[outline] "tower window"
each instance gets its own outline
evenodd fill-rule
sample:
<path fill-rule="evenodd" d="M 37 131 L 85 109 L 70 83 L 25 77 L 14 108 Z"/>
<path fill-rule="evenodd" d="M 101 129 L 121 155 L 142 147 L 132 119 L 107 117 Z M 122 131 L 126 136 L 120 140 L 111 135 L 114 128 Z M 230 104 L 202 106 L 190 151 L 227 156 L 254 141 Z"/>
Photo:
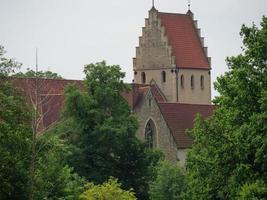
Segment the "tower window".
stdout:
<path fill-rule="evenodd" d="M 181 81 L 180 79 L 181 83 L 181 87 L 184 88 L 184 75 L 181 75 Z"/>
<path fill-rule="evenodd" d="M 194 89 L 194 76 L 192 74 L 191 79 L 191 89 Z"/>
<path fill-rule="evenodd" d="M 163 70 L 161 74 L 162 78 L 162 82 L 164 82 L 165 84 L 166 80 L 166 72 L 164 71 Z"/>
<path fill-rule="evenodd" d="M 142 83 L 146 83 L 146 76 L 145 72 L 142 72 L 141 75 L 141 81 Z"/>
<path fill-rule="evenodd" d="M 200 80 L 201 85 L 201 89 L 204 89 L 204 76 L 202 74 Z"/>

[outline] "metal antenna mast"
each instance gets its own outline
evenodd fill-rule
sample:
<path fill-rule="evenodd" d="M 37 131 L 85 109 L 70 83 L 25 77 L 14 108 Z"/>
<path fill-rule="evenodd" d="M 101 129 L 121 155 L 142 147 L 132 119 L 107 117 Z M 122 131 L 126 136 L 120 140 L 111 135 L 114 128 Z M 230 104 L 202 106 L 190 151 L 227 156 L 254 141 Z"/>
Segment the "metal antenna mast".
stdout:
<path fill-rule="evenodd" d="M 188 0 L 188 10 L 190 10 L 191 4 L 191 0 Z"/>
<path fill-rule="evenodd" d="M 152 7 L 154 7 L 154 0 L 152 0 Z"/>

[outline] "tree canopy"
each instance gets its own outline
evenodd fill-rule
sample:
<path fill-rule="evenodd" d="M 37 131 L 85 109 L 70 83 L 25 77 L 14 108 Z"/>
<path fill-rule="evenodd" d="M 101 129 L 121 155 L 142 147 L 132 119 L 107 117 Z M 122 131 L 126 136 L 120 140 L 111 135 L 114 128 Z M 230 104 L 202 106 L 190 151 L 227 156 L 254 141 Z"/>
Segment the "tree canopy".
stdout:
<path fill-rule="evenodd" d="M 0 46 L 0 106 L 0 181 L 0 200 L 20 200 L 29 199 L 30 166 L 32 154 L 31 148 L 32 146 L 32 127 L 33 123 L 32 114 L 32 105 L 27 101 L 24 93 L 14 86 L 4 78 L 13 74 L 19 65 L 15 60 L 4 58 L 4 48 Z M 34 179 L 33 184 L 33 194 L 34 199 L 77 199 L 83 189 L 85 181 L 75 174 L 72 169 L 68 166 L 64 160 L 64 149 L 58 137 L 52 133 L 46 133 L 42 135 L 38 135 L 37 139 L 35 159 L 35 170 L 33 175 Z"/>
<path fill-rule="evenodd" d="M 199 117 L 196 120 L 195 125 L 191 133 L 195 143 L 188 156 L 186 167 L 188 176 L 187 195 L 187 199 L 264 199 L 267 195 L 267 176 L 266 171 L 267 161 L 266 157 L 267 153 L 267 61 L 267 18 L 263 17 L 261 24 L 261 29 L 255 26 L 249 27 L 243 25 L 240 33 L 243 39 L 243 51 L 240 55 L 227 58 L 227 63 L 230 70 L 216 80 L 215 87 L 219 92 L 221 96 L 216 97 L 214 101 L 217 107 L 216 111 L 211 119 L 205 120 Z"/>
<path fill-rule="evenodd" d="M 18 72 L 14 74 L 12 74 L 12 76 L 17 77 L 33 78 L 36 77 L 41 78 L 58 79 L 63 79 L 61 78 L 63 77 L 58 74 L 54 72 L 48 71 L 40 71 L 36 72 L 33 70 L 29 69 L 28 68 L 26 72 Z"/>
<path fill-rule="evenodd" d="M 81 91 L 72 86 L 66 89 L 66 95 L 65 107 L 63 115 L 68 125 L 64 126 L 66 130 L 65 138 L 67 138 L 68 143 L 72 149 L 72 153 L 69 157 L 69 163 L 80 176 L 84 177 L 90 182 L 100 184 L 108 180 L 110 176 L 117 178 L 122 184 L 122 188 L 127 189 L 133 188 L 138 198 L 144 199 L 148 199 L 148 180 L 152 177 L 149 167 L 155 164 L 159 160 L 160 155 L 149 150 L 147 150 L 145 144 L 141 142 L 136 138 L 135 133 L 138 127 L 137 120 L 131 111 L 127 103 L 120 94 L 129 90 L 128 86 L 122 82 L 124 75 L 120 70 L 120 67 L 116 65 L 109 66 L 104 62 L 100 63 L 92 64 L 85 66 L 86 81 L 85 79 L 85 90 Z M 63 129 L 59 131 L 65 132 Z"/>
<path fill-rule="evenodd" d="M 177 200 L 182 199 L 182 193 L 185 187 L 185 173 L 183 168 L 181 168 L 178 164 L 174 164 L 167 162 L 169 161 L 165 161 L 160 163 L 157 167 L 156 179 L 150 183 L 150 189 L 149 191 L 151 200 Z"/>
<path fill-rule="evenodd" d="M 136 200 L 136 198 L 133 193 L 132 190 L 128 191 L 121 189 L 121 184 L 117 182 L 119 181 L 111 178 L 106 182 L 101 185 L 95 185 L 92 183 L 88 183 L 86 187 L 87 187 L 86 191 L 80 195 L 80 200 L 103 200 L 107 199 L 126 200 Z"/>

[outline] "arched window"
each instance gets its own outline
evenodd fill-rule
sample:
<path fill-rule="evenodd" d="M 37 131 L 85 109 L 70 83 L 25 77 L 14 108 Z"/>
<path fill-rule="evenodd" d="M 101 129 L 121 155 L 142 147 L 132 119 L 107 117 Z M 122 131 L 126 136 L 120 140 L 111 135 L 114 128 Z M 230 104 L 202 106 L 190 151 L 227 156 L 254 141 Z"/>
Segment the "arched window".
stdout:
<path fill-rule="evenodd" d="M 146 83 L 146 77 L 145 72 L 142 72 L 141 75 L 141 81 L 142 83 Z"/>
<path fill-rule="evenodd" d="M 204 77 L 205 76 L 201 75 L 200 80 L 201 85 L 201 89 L 204 89 Z"/>
<path fill-rule="evenodd" d="M 184 75 L 181 75 L 181 81 L 180 79 L 181 83 L 181 87 L 184 88 Z"/>
<path fill-rule="evenodd" d="M 191 89 L 194 89 L 194 76 L 192 74 L 191 79 Z"/>
<path fill-rule="evenodd" d="M 153 148 L 154 145 L 153 142 L 155 134 L 155 126 L 152 120 L 149 120 L 147 124 L 146 123 L 145 132 L 145 140 L 147 144 L 148 149 L 149 148 Z"/>
<path fill-rule="evenodd" d="M 164 82 L 165 84 L 166 80 L 166 72 L 164 71 L 163 70 L 161 74 L 162 78 L 162 82 Z"/>

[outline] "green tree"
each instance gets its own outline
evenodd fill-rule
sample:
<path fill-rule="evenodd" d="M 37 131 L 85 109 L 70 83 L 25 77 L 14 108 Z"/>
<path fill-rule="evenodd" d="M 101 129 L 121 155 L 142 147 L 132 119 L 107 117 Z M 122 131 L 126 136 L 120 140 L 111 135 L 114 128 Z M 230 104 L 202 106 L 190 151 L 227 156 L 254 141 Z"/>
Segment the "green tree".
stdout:
<path fill-rule="evenodd" d="M 11 75 L 19 65 L 13 60 L 4 58 L 3 46 L 0 50 L 1 59 L 0 66 L 0 181 L 0 200 L 23 200 L 29 198 L 30 162 L 32 154 L 31 150 L 32 144 L 32 105 L 28 104 L 24 94 L 17 88 L 9 83 L 7 77 Z M 67 166 L 63 159 L 65 152 L 64 146 L 53 132 L 47 132 L 37 136 L 36 155 L 36 169 L 34 175 L 34 199 L 78 199 L 79 194 L 82 192 L 85 181 L 75 174 L 71 168 Z"/>
<path fill-rule="evenodd" d="M 107 180 L 111 176 L 119 179 L 124 189 L 128 189 L 133 188 L 138 198 L 144 199 L 148 199 L 148 181 L 152 175 L 150 169 L 161 157 L 159 154 L 146 149 L 145 145 L 138 140 L 135 135 L 138 125 L 136 118 L 132 113 L 127 103 L 120 94 L 129 90 L 128 86 L 122 82 L 124 75 L 120 70 L 120 66 L 107 66 L 105 62 L 100 63 L 92 64 L 85 66 L 86 81 L 85 79 L 85 90 L 81 91 L 73 86 L 69 87 L 66 91 L 65 109 L 63 115 L 66 121 L 64 127 L 66 131 L 65 137 L 72 149 L 69 158 L 69 163 L 79 175 L 84 177 L 90 182 L 100 184 Z M 63 129 L 59 132 L 65 132 Z"/>
<path fill-rule="evenodd" d="M 128 191 L 121 189 L 121 184 L 117 182 L 119 181 L 116 179 L 109 179 L 109 180 L 101 185 L 95 185 L 92 183 L 87 184 L 87 190 L 80 196 L 80 200 L 106 200 L 110 199 L 123 200 L 136 200 L 136 198 L 133 193 L 132 190 Z"/>
<path fill-rule="evenodd" d="M 74 174 L 73 169 L 66 165 L 65 159 L 66 149 L 63 142 L 51 131 L 44 134 L 38 137 L 37 144 L 37 148 L 38 156 L 36 160 L 36 166 L 34 184 L 34 199 L 43 199 L 56 200 L 60 199 L 69 200 L 74 200 L 78 199 L 79 195 L 83 192 L 86 182 L 75 173 Z"/>
<path fill-rule="evenodd" d="M 195 144 L 189 153 L 187 161 L 188 182 L 186 195 L 188 199 L 244 199 L 243 197 L 247 195 L 247 191 L 255 191 L 246 199 L 261 199 L 260 196 L 267 197 L 266 188 L 267 176 L 266 171 L 267 161 L 266 157 L 267 153 L 267 55 L 267 18 L 263 17 L 261 24 L 261 28 L 257 28 L 254 24 L 251 28 L 243 25 L 240 33 L 243 38 L 243 53 L 235 57 L 231 57 L 227 59 L 229 71 L 217 79 L 214 87 L 219 91 L 220 96 L 215 98 L 214 102 L 218 106 L 212 118 L 204 121 L 200 116 L 196 119 L 194 127 L 191 133 L 194 139 Z"/>
<path fill-rule="evenodd" d="M 4 54 L 7 52 L 3 49 L 5 48 L 1 45 L 0 46 L 0 78 L 6 76 L 10 75 L 10 74 L 15 72 L 16 69 L 20 68 L 21 64 L 22 63 L 19 63 L 13 59 L 11 59 L 4 57 Z"/>
<path fill-rule="evenodd" d="M 22 73 L 24 72 L 19 72 L 11 75 L 14 77 L 29 77 L 33 78 L 36 77 L 41 78 L 58 79 L 63 79 L 62 76 L 61 76 L 56 73 L 49 71 L 41 71 L 35 72 L 35 71 L 28 68 L 26 72 Z"/>
<path fill-rule="evenodd" d="M 28 173 L 29 168 L 31 136 L 31 129 L 30 124 L 31 116 L 28 107 L 25 103 L 25 99 L 9 84 L 0 77 L 0 164 L 0 199 L 26 199 L 27 195 L 26 190 L 27 192 Z"/>
<path fill-rule="evenodd" d="M 149 191 L 151 200 L 177 200 L 182 199 L 181 195 L 185 187 L 185 174 L 183 169 L 177 164 L 172 164 L 166 161 L 160 163 L 160 164 L 157 168 L 157 173 L 156 178 L 150 185 L 150 189 Z"/>

